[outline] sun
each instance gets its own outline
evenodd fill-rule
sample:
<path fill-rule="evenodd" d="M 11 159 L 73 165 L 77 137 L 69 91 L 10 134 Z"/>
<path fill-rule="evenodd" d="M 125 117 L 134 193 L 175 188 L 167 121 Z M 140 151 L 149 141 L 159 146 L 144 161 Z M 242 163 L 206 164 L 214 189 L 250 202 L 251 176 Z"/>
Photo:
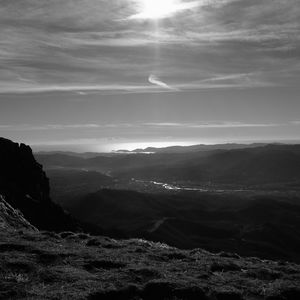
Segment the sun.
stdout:
<path fill-rule="evenodd" d="M 130 17 L 132 19 L 154 19 L 152 20 L 160 19 L 171 16 L 177 12 L 191 8 L 191 3 L 185 3 L 179 0 L 136 0 L 138 6 L 137 9 L 140 12 Z M 193 2 L 193 6 L 194 4 L 196 2 Z"/>
<path fill-rule="evenodd" d="M 170 14 L 174 11 L 176 10 L 177 3 L 176 2 L 178 1 L 172 0 L 142 0 L 142 11 L 141 13 L 151 19 L 158 19 Z"/>

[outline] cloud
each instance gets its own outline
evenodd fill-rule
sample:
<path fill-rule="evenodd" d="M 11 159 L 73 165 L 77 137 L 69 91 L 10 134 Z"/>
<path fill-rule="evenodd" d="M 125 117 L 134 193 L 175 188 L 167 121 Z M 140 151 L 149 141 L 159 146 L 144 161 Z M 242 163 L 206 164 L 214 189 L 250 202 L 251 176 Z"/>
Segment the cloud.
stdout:
<path fill-rule="evenodd" d="M 33 131 L 56 130 L 67 130 L 88 129 L 112 129 L 117 128 L 115 129 L 127 128 L 140 127 L 140 125 L 138 124 L 124 123 L 113 123 L 103 124 L 91 123 L 88 123 L 84 124 L 44 124 L 36 125 L 24 124 L 12 125 L 4 124 L 0 124 L 0 129 L 4 131 Z"/>
<path fill-rule="evenodd" d="M 170 19 L 161 21 L 157 27 L 145 19 L 137 21 L 136 1 L 100 0 L 78 1 L 79 0 L 49 1 L 22 0 L 24 1 L 0 1 L 0 93 L 46 93 L 51 91 L 80 93 L 84 96 L 95 91 L 101 93 L 169 92 L 178 89 L 183 90 L 231 88 L 241 87 L 254 88 L 265 86 L 295 86 L 300 75 L 299 59 L 300 55 L 300 30 L 299 26 L 300 12 L 300 4 L 298 0 L 283 1 L 279 0 L 250 1 L 240 0 L 216 0 L 178 1 L 171 11 Z M 171 86 L 153 74 L 148 79 L 152 87 L 145 85 L 145 74 L 149 74 L 149 70 L 154 70 L 172 82 Z M 136 21 L 124 21 L 135 15 Z"/>
<path fill-rule="evenodd" d="M 81 85 L 77 86 L 73 85 L 14 85 L 10 86 L 8 85 L 0 87 L 0 94 L 5 94 L 16 93 L 14 94 L 23 93 L 35 93 L 56 92 L 75 92 L 82 96 L 86 95 L 90 92 L 125 92 L 123 93 L 132 92 L 142 92 L 144 93 L 154 91 L 155 87 L 153 88 L 148 86 L 136 85 L 119 85 L 116 84 L 112 85 Z"/>
<path fill-rule="evenodd" d="M 1 125 L 0 123 L 0 129 L 8 131 L 32 131 L 49 130 L 53 130 L 74 129 L 92 129 L 104 127 L 98 124 L 64 124 L 66 125 L 60 124 L 55 124 L 35 125 L 22 124 L 16 125 Z"/>
<path fill-rule="evenodd" d="M 148 79 L 149 82 L 153 84 L 163 88 L 166 89 L 173 90 L 177 90 L 176 88 L 172 87 L 165 83 L 166 82 L 161 81 L 159 77 L 153 74 L 150 74 L 149 78 Z"/>
<path fill-rule="evenodd" d="M 291 124 L 294 125 L 300 125 L 300 121 L 296 120 L 298 121 L 292 121 Z"/>
<path fill-rule="evenodd" d="M 144 123 L 143 125 L 147 127 L 151 127 L 172 128 L 180 128 L 199 129 L 204 128 L 202 129 L 217 128 L 245 128 L 250 127 L 248 128 L 255 127 L 271 127 L 286 126 L 289 124 L 287 123 L 253 123 L 235 122 L 231 122 L 227 121 L 229 122 L 204 122 L 182 123 L 172 123 L 168 122 L 148 123 Z"/>
<path fill-rule="evenodd" d="M 36 125 L 24 124 L 14 125 L 0 124 L 0 129 L 4 131 L 44 131 L 67 130 L 74 130 L 81 129 L 85 130 L 92 129 L 108 129 L 106 130 L 115 129 L 126 129 L 133 128 L 131 129 L 142 128 L 164 128 L 173 129 L 179 128 L 194 129 L 227 128 L 268 127 L 291 126 L 296 126 L 300 125 L 300 121 L 293 121 L 285 123 L 249 123 L 228 121 L 224 122 L 216 122 L 213 121 L 209 122 L 190 122 L 186 123 L 178 122 L 158 122 L 136 123 L 117 123 L 99 124 L 95 123 L 77 124 L 46 124 Z"/>

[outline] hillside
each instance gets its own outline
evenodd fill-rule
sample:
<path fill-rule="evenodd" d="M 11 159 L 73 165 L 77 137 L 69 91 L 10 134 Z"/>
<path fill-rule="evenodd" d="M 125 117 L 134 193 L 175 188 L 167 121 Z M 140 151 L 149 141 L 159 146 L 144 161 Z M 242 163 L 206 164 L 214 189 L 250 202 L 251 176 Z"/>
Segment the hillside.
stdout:
<path fill-rule="evenodd" d="M 292 183 L 299 184 L 300 180 L 300 145 L 291 146 L 270 145 L 263 147 L 232 150 L 218 150 L 206 152 L 206 156 L 202 152 L 194 153 L 190 155 L 186 154 L 181 160 L 172 160 L 172 156 L 165 156 L 165 162 L 162 161 L 157 164 L 154 160 L 152 165 L 146 164 L 142 166 L 132 166 L 125 169 L 114 170 L 113 173 L 117 177 L 136 178 L 146 180 L 153 180 L 167 182 L 187 182 L 199 184 L 208 183 L 214 184 L 251 185 L 259 185 L 283 183 Z"/>
<path fill-rule="evenodd" d="M 272 185 L 274 190 L 279 184 L 290 189 L 292 185 L 296 190 L 300 182 L 300 145 L 257 145 L 255 144 L 248 148 L 226 149 L 219 149 L 211 147 L 210 150 L 193 151 L 173 153 L 161 152 L 150 154 L 139 153 L 135 154 L 119 154 L 108 156 L 99 156 L 91 158 L 84 158 L 62 154 L 36 155 L 36 159 L 47 169 L 60 168 L 66 168 L 83 169 L 97 171 L 107 174 L 119 179 L 126 180 L 133 178 L 142 180 L 166 182 L 170 183 L 179 182 L 183 184 L 209 185 L 227 185 L 260 186 L 260 188 Z"/>
<path fill-rule="evenodd" d="M 63 232 L 59 234 L 48 232 L 18 231 L 0 230 L 0 299 L 60 299 L 143 300 L 168 300 L 190 299 L 221 300 L 253 300 L 257 299 L 276 300 L 295 300 L 300 298 L 300 266 L 291 263 L 262 260 L 254 257 L 242 258 L 235 254 L 226 253 L 214 254 L 198 249 L 187 251 L 179 250 L 163 244 L 150 242 L 138 239 L 117 241 L 106 237 L 93 237 L 86 234 L 77 234 L 70 232 Z"/>
<path fill-rule="evenodd" d="M 282 259 L 294 261 L 300 263 L 300 210 L 299 197 L 295 196 L 267 194 L 254 194 L 247 195 L 235 193 L 208 193 L 186 192 L 158 194 L 105 189 L 94 193 L 90 194 L 76 201 L 69 201 L 65 207 L 75 216 L 82 221 L 88 221 L 103 228 L 107 234 L 117 237 L 139 237 L 162 242 L 184 249 L 190 249 L 200 247 L 215 252 L 223 251 L 236 252 L 243 256 L 257 256 L 270 259 Z"/>
<path fill-rule="evenodd" d="M 60 168 L 58 169 L 50 169 L 46 171 L 47 175 L 50 179 L 50 184 L 51 188 L 50 193 L 51 198 L 61 205 L 66 204 L 70 201 L 73 202 L 77 199 L 82 197 L 90 193 L 97 191 L 102 187 L 108 187 L 113 186 L 114 182 L 113 178 L 95 171 L 89 171 L 77 169 Z"/>

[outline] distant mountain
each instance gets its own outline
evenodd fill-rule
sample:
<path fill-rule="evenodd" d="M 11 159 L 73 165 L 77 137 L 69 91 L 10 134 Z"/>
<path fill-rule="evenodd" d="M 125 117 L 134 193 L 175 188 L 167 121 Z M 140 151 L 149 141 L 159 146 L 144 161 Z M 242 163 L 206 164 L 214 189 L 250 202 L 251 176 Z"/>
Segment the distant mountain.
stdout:
<path fill-rule="evenodd" d="M 209 145 L 203 144 L 187 146 L 174 146 L 158 148 L 154 147 L 150 147 L 143 149 L 137 149 L 127 152 L 140 153 L 183 153 L 199 151 L 221 150 L 230 150 L 237 149 L 252 148 L 265 146 L 268 144 L 266 143 L 261 143 L 243 144 L 231 143 L 227 143 L 225 144 L 219 144 Z M 119 150 L 123 152 L 125 151 L 123 150 Z"/>
<path fill-rule="evenodd" d="M 93 158 L 99 156 L 111 156 L 117 153 L 110 153 L 92 152 L 82 152 L 62 151 L 39 151 L 34 153 L 39 156 L 46 155 L 57 155 L 70 156 L 82 158 L 86 159 L 91 158 Z"/>
<path fill-rule="evenodd" d="M 66 168 L 83 169 L 96 171 L 111 175 L 115 177 L 128 180 L 132 178 L 153 181 L 167 182 L 168 183 L 180 182 L 184 184 L 196 184 L 200 185 L 207 184 L 254 185 L 283 184 L 292 184 L 295 188 L 300 182 L 300 145 L 287 145 L 272 144 L 264 146 L 228 150 L 220 149 L 201 151 L 194 151 L 182 153 L 169 153 L 165 152 L 146 155 L 142 153 L 132 154 L 118 154 L 111 156 L 99 156 L 87 159 L 66 155 L 59 154 L 43 155 L 36 155 L 36 159 L 43 164 L 46 169 L 56 168 Z"/>
<path fill-rule="evenodd" d="M 250 148 L 230 150 L 220 150 L 200 152 L 192 152 L 181 157 L 176 158 L 170 154 L 166 154 L 164 160 L 158 161 L 152 158 L 152 164 L 136 165 L 133 164 L 129 167 L 123 170 L 122 168 L 113 172 L 117 177 L 123 177 L 166 182 L 187 182 L 195 184 L 213 184 L 252 185 L 294 182 L 295 185 L 300 182 L 300 145 L 268 145 L 263 147 Z M 152 157 L 155 157 L 163 154 L 156 154 Z"/>

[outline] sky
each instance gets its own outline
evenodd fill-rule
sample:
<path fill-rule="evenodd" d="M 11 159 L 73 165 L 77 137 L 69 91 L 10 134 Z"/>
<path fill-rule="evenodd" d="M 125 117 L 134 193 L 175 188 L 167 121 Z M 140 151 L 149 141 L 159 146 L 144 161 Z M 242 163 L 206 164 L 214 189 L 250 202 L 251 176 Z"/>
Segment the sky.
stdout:
<path fill-rule="evenodd" d="M 0 0 L 0 136 L 29 144 L 36 150 L 106 151 L 154 146 L 209 144 L 233 142 L 247 143 L 259 141 L 280 142 L 300 142 L 300 0 L 79 0 Z"/>

